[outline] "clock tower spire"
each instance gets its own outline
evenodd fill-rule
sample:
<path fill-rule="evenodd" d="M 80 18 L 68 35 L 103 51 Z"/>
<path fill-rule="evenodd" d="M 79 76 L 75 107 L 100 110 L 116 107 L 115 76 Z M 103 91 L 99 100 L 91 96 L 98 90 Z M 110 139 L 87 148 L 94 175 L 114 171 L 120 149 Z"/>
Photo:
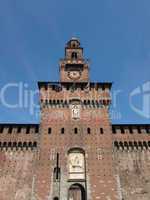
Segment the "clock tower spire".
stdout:
<path fill-rule="evenodd" d="M 73 37 L 70 41 L 67 42 L 65 49 L 65 58 L 60 60 L 60 81 L 63 82 L 89 82 L 89 65 L 88 60 L 85 59 L 83 53 L 83 49 L 80 45 L 80 41 L 76 38 Z"/>

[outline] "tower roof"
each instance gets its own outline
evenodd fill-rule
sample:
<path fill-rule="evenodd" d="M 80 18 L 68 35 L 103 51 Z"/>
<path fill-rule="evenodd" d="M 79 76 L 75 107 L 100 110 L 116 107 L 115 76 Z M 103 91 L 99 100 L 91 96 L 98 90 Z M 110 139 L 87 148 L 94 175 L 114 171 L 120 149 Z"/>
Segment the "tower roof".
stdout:
<path fill-rule="evenodd" d="M 74 37 L 73 37 L 67 42 L 67 46 L 68 48 L 75 47 L 80 47 L 80 40 L 78 38 Z"/>
<path fill-rule="evenodd" d="M 71 40 L 75 40 L 79 42 L 79 39 L 76 37 L 72 37 Z"/>

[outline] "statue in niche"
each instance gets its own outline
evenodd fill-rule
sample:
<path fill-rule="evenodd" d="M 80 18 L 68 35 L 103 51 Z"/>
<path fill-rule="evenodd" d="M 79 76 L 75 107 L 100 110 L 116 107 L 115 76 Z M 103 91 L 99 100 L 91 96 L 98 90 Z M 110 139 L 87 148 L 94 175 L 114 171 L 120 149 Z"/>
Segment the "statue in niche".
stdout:
<path fill-rule="evenodd" d="M 79 119 L 80 117 L 80 106 L 78 105 L 72 105 L 72 118 L 75 119 Z"/>

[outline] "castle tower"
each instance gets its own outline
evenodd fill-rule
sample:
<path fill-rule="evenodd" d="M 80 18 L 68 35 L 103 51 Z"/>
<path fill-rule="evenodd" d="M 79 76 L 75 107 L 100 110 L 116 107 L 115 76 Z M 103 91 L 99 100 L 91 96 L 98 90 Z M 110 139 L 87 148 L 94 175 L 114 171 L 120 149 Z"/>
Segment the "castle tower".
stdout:
<path fill-rule="evenodd" d="M 109 107 L 111 103 L 110 91 L 111 89 L 111 83 L 107 82 L 91 82 L 89 78 L 89 63 L 84 57 L 82 48 L 80 42 L 77 38 L 72 38 L 67 44 L 65 48 L 65 58 L 60 60 L 60 80 L 57 82 L 39 82 L 41 115 L 41 119 L 39 124 L 32 124 L 0 123 L 0 200 L 100 200 L 145 200 L 150 199 L 150 158 L 150 124 L 111 124 L 109 117 Z"/>
<path fill-rule="evenodd" d="M 89 80 L 89 67 L 88 60 L 85 59 L 83 53 L 83 49 L 80 45 L 80 43 L 78 39 L 77 38 L 73 38 L 66 44 L 65 51 L 65 58 L 61 60 L 60 61 L 60 78 L 61 82 L 88 82 Z"/>
<path fill-rule="evenodd" d="M 108 109 L 111 102 L 110 95 L 111 83 L 97 83 L 89 81 L 89 65 L 83 54 L 83 50 L 78 39 L 72 38 L 67 44 L 65 50 L 65 58 L 60 61 L 60 82 L 39 82 L 41 106 L 41 120 L 40 129 L 41 133 L 40 148 L 40 155 L 39 166 L 37 172 L 37 193 L 40 199 L 46 199 L 48 196 L 50 199 L 77 200 L 84 200 L 107 199 L 115 200 L 116 190 L 112 164 L 112 140 Z"/>

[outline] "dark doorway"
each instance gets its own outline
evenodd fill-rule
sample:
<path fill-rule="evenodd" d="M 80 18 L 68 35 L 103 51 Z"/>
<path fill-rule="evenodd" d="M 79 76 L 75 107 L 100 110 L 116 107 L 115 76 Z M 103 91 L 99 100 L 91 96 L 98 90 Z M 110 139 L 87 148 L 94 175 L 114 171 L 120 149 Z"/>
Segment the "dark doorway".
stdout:
<path fill-rule="evenodd" d="M 86 195 L 85 190 L 83 186 L 79 184 L 74 184 L 70 187 L 69 191 L 68 200 L 86 200 Z"/>
<path fill-rule="evenodd" d="M 55 197 L 54 200 L 59 200 L 59 198 L 57 197 Z"/>

